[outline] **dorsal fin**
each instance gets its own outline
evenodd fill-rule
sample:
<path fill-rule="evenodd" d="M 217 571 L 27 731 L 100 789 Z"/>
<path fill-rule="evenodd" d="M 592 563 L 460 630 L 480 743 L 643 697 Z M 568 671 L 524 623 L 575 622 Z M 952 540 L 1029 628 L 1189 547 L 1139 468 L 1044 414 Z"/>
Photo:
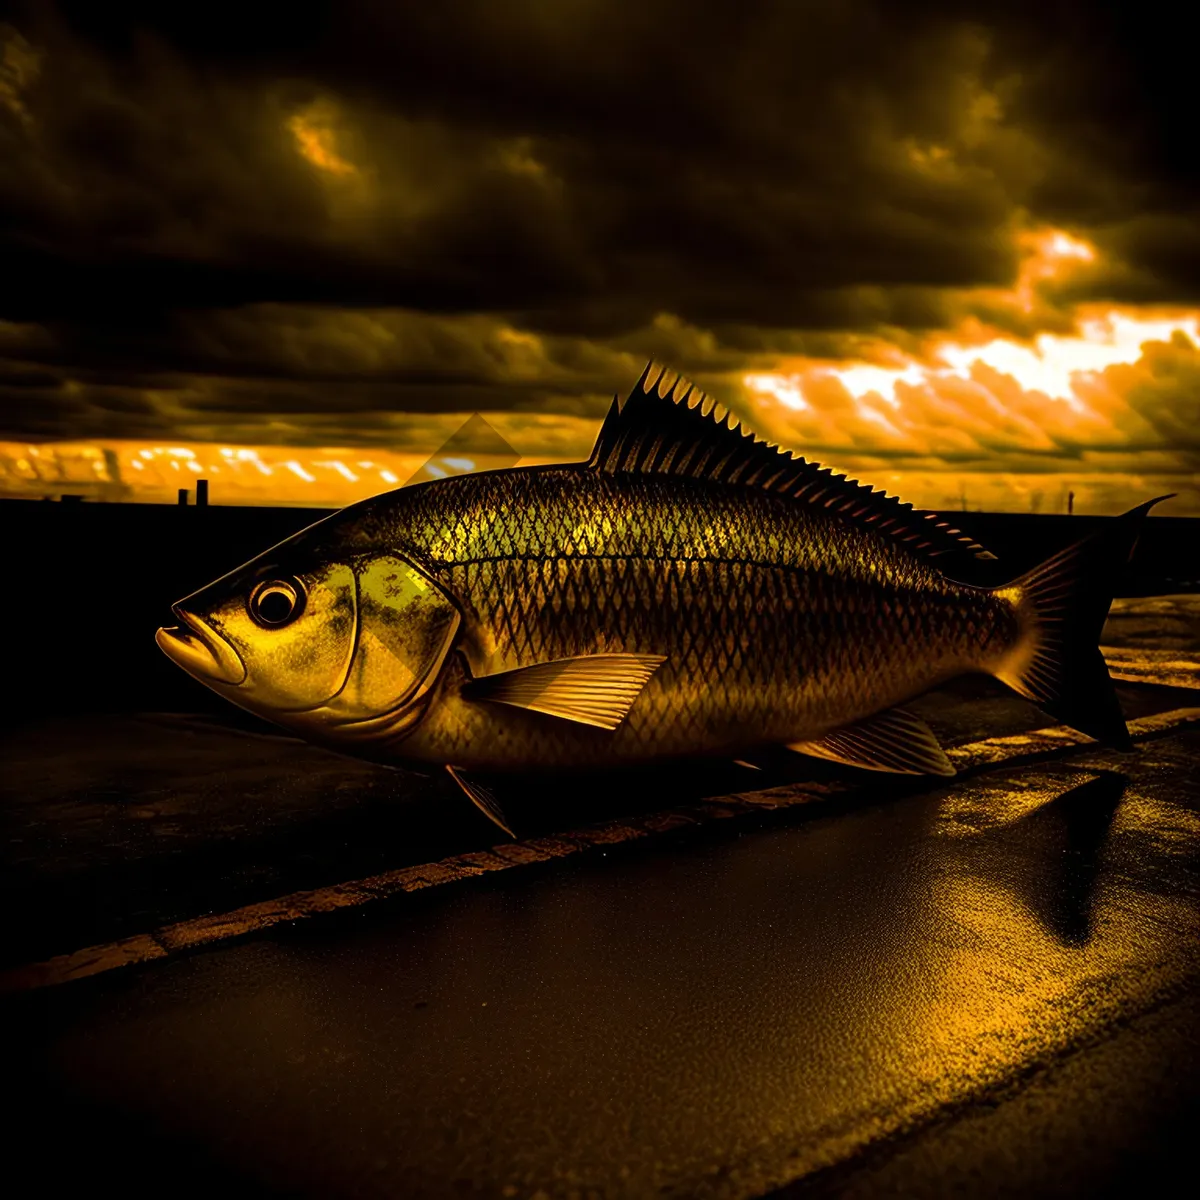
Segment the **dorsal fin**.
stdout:
<path fill-rule="evenodd" d="M 624 403 L 614 398 L 587 464 L 591 469 L 611 473 L 633 472 L 673 474 L 759 488 L 828 510 L 839 517 L 892 536 L 920 555 L 937 560 L 940 568 L 996 557 L 935 513 L 916 510 L 913 506 L 756 437 L 714 400 L 685 380 L 650 362 Z"/>

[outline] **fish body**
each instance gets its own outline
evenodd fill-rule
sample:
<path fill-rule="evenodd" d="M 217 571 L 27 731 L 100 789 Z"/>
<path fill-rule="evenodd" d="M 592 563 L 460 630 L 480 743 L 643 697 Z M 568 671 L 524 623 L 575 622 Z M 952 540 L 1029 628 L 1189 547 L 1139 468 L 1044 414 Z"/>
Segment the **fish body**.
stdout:
<path fill-rule="evenodd" d="M 1125 743 L 1126 728 L 1096 642 L 1111 599 L 1114 573 L 1128 560 L 1146 505 L 1003 587 L 972 581 L 977 559 L 995 557 L 941 520 L 740 431 L 706 396 L 649 368 L 624 404 L 615 401 L 588 463 L 497 470 L 408 486 L 354 505 L 296 535 L 174 606 L 181 626 L 158 631 L 158 643 L 175 661 L 228 699 L 328 747 L 385 762 L 444 765 L 488 814 L 503 823 L 489 793 L 467 773 L 617 765 L 688 756 L 738 757 L 776 745 L 876 770 L 953 774 L 928 727 L 896 706 L 957 674 L 985 671 L 1090 735 Z"/>
<path fill-rule="evenodd" d="M 758 490 L 666 476 L 608 475 L 575 466 L 462 477 L 400 492 L 379 518 L 381 541 L 416 559 L 463 613 L 458 656 L 447 664 L 424 719 L 403 741 L 404 754 L 481 769 L 527 769 L 532 765 L 602 765 L 690 755 L 732 755 L 751 748 L 806 739 L 894 704 L 957 674 L 996 667 L 1019 637 L 1014 597 L 952 582 L 893 538 Z M 465 697 L 467 681 L 551 661 L 615 653 L 662 657 L 621 724 L 610 730 Z"/>

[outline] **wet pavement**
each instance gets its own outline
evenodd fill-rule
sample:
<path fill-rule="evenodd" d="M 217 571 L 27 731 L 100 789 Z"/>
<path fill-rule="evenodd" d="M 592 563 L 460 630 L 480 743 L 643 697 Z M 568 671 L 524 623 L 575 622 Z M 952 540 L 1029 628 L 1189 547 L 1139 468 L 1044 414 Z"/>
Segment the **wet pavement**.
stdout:
<path fill-rule="evenodd" d="M 1196 690 L 1152 684 L 1154 656 L 1170 652 L 1176 686 L 1196 661 L 1199 604 L 1130 600 L 1110 620 L 1104 641 L 1126 655 L 1121 701 L 1141 732 L 1132 755 L 1065 741 L 1022 758 L 1020 737 L 952 782 L 901 782 L 820 765 L 795 787 L 777 773 L 644 774 L 621 785 L 546 784 L 510 804 L 524 846 L 550 845 L 576 827 L 642 832 L 592 837 L 587 854 L 527 856 L 471 877 L 430 874 L 421 886 L 192 950 L 3 998 L 5 1082 L 22 1103 L 8 1127 L 11 1169 L 49 1170 L 62 1187 L 118 1186 L 127 1194 L 273 1193 L 309 1196 L 702 1196 L 1119 1194 L 1186 1160 L 1200 1092 L 1200 781 L 1200 712 Z M 488 848 L 498 841 L 489 826 L 441 785 L 336 759 L 244 723 L 149 715 L 29 725 L 5 746 L 5 967 L 293 893 Z M 922 700 L 922 711 L 950 746 L 1038 728 L 1046 718 L 981 681 L 970 681 Z M 660 819 L 730 791 L 724 819 Z"/>

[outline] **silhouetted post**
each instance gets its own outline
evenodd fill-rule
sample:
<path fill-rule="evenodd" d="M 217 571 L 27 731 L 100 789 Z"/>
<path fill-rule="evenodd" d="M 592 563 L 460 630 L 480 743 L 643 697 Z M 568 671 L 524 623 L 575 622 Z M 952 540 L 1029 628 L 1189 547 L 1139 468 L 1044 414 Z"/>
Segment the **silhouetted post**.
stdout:
<path fill-rule="evenodd" d="M 1073 491 L 1069 491 L 1068 496 L 1068 515 L 1073 515 L 1073 503 L 1074 495 Z"/>
<path fill-rule="evenodd" d="M 180 488 L 178 491 L 178 504 L 185 507 L 188 503 L 188 489 L 184 488 Z"/>
<path fill-rule="evenodd" d="M 198 479 L 196 486 L 196 506 L 207 506 L 208 502 L 208 481 L 205 479 Z"/>

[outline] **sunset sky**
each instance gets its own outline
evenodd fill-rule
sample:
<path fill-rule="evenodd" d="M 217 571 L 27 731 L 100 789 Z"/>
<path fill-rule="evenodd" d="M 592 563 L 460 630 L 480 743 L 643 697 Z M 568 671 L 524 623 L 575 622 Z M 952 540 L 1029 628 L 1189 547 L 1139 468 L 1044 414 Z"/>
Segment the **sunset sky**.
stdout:
<path fill-rule="evenodd" d="M 1052 511 L 1115 512 L 1157 494 L 1180 493 L 1159 512 L 1200 515 L 1200 174 L 1191 44 L 1148 4 L 683 2 L 679 0 L 462 0 L 267 4 L 82 2 L 7 6 L 0 41 L 0 493 L 41 494 L 55 479 L 119 483 L 123 498 L 161 500 L 203 474 L 217 502 L 340 504 L 404 482 L 477 412 L 447 460 L 452 470 L 519 462 L 585 459 L 613 393 L 626 393 L 650 357 L 686 374 L 764 436 L 923 506 Z"/>

